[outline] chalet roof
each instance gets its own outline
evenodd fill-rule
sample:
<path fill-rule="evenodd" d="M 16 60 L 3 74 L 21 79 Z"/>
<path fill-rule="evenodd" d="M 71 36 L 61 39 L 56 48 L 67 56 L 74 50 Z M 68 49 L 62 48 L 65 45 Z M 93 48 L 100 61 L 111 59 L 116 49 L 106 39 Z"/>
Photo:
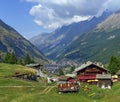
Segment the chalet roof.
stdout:
<path fill-rule="evenodd" d="M 89 61 L 85 63 L 80 66 L 81 67 L 76 68 L 74 72 L 77 72 L 91 65 L 94 65 L 99 67 L 103 69 L 108 71 L 108 70 L 99 64 L 91 62 L 92 61 Z"/>
<path fill-rule="evenodd" d="M 73 77 L 66 76 L 62 76 L 57 79 L 60 81 L 67 81 L 71 78 Z"/>
<path fill-rule="evenodd" d="M 112 78 L 111 74 L 97 74 L 96 77 L 98 79 L 111 79 Z"/>
<path fill-rule="evenodd" d="M 71 77 L 75 77 L 77 75 L 74 73 L 72 74 L 66 74 L 65 76 Z"/>
<path fill-rule="evenodd" d="M 26 67 L 37 67 L 44 66 L 38 63 L 36 64 L 27 64 Z"/>
<path fill-rule="evenodd" d="M 116 75 L 120 75 L 120 69 L 116 74 Z"/>

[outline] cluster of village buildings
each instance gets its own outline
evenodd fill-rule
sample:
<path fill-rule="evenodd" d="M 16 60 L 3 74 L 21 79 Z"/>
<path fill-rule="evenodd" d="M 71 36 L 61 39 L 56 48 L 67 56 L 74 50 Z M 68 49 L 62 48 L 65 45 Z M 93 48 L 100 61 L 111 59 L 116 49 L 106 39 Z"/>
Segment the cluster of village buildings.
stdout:
<path fill-rule="evenodd" d="M 82 82 L 90 84 L 92 84 L 96 85 L 101 88 L 105 89 L 108 88 L 106 89 L 111 89 L 111 88 L 113 84 L 113 82 L 118 81 L 119 81 L 120 77 L 120 71 L 117 72 L 115 76 L 112 76 L 107 68 L 103 68 L 105 67 L 100 63 L 96 63 L 96 62 L 94 63 L 89 61 L 85 63 L 80 66 L 81 67 L 76 68 L 72 74 L 67 74 L 66 76 L 62 76 L 62 79 L 61 77 L 58 79 L 63 80 L 67 82 L 72 82 L 73 84 L 76 80 L 81 83 Z"/>
<path fill-rule="evenodd" d="M 69 83 L 66 85 L 70 86 L 69 82 L 70 83 L 74 83 L 78 82 L 80 83 L 82 82 L 90 84 L 94 84 L 95 86 L 95 84 L 99 87 L 105 89 L 105 88 L 110 89 L 111 89 L 111 88 L 113 84 L 113 82 L 118 81 L 120 81 L 120 71 L 117 72 L 115 76 L 112 76 L 107 68 L 103 68 L 105 67 L 100 63 L 94 63 L 89 61 L 83 64 L 79 67 L 74 70 L 72 74 L 66 74 L 65 76 L 61 76 L 57 77 L 59 76 L 54 77 L 50 77 L 42 72 L 42 67 L 44 67 L 40 64 L 31 64 L 27 65 L 27 67 L 31 67 L 35 69 L 37 72 L 37 76 L 41 77 L 46 78 L 48 79 L 48 83 L 50 83 L 56 81 L 59 83 L 59 81 L 63 82 L 61 83 L 60 84 L 62 88 L 62 83 Z M 78 86 L 76 90 L 78 91 Z"/>

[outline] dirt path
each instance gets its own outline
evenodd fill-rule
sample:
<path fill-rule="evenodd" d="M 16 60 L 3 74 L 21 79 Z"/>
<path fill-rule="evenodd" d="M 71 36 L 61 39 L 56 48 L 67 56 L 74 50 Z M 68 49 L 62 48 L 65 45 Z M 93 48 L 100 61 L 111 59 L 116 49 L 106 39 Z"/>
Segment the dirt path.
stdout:
<path fill-rule="evenodd" d="M 49 86 L 48 86 L 40 93 L 42 94 L 46 93 L 46 92 L 49 88 Z"/>
<path fill-rule="evenodd" d="M 55 86 L 53 86 L 49 87 L 49 89 L 44 93 L 46 94 L 50 92 Z"/>
<path fill-rule="evenodd" d="M 46 94 L 50 92 L 55 86 L 48 86 L 39 94 Z"/>

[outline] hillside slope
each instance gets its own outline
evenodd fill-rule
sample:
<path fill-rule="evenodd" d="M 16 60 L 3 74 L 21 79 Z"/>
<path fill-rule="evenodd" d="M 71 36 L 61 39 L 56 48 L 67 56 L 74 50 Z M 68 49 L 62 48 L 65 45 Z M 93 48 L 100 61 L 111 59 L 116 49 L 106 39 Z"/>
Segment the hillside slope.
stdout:
<path fill-rule="evenodd" d="M 31 57 L 39 60 L 46 60 L 46 57 L 33 45 L 27 40 L 23 37 L 13 28 L 6 24 L 1 20 L 0 21 L 0 51 L 5 52 L 14 52 L 17 57 L 23 57 L 21 58 L 25 57 L 26 53 L 29 53 Z"/>
<path fill-rule="evenodd" d="M 80 37 L 71 44 L 63 54 L 59 57 L 60 59 L 64 58 L 75 59 L 79 61 L 91 60 L 96 61 L 100 61 L 106 63 L 108 63 L 109 60 L 112 55 L 120 56 L 120 19 L 120 13 L 115 13 L 109 17 L 104 21 L 97 26 L 96 29 L 88 33 L 87 33 Z"/>
<path fill-rule="evenodd" d="M 45 34 L 39 35 L 29 40 L 33 43 L 33 44 L 39 48 L 44 54 L 50 58 L 55 59 L 63 52 L 64 52 L 67 46 L 69 46 L 69 44 L 75 40 L 81 35 L 85 33 L 89 32 L 94 29 L 97 25 L 99 23 L 106 19 L 111 13 L 106 11 L 107 12 L 104 12 L 101 16 L 97 18 L 98 17 L 93 17 L 92 19 L 76 23 L 75 23 L 65 26 L 62 27 L 49 34 Z"/>

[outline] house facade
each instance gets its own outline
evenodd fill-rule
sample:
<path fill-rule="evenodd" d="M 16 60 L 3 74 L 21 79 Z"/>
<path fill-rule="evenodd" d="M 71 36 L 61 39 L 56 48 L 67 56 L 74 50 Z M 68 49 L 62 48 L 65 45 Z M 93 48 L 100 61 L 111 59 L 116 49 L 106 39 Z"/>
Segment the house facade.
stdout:
<path fill-rule="evenodd" d="M 106 88 L 111 89 L 113 83 L 112 82 L 112 78 L 111 74 L 97 74 L 96 79 L 97 77 L 98 81 L 97 86 L 101 88 L 106 89 Z"/>
<path fill-rule="evenodd" d="M 90 62 L 87 62 L 85 63 L 76 69 L 75 70 L 74 72 L 77 74 L 77 77 L 80 82 L 96 81 L 97 81 L 96 78 L 97 80 L 96 75 L 99 74 L 106 74 L 110 72 L 105 68 L 101 65 L 103 64 L 99 64 Z"/>
<path fill-rule="evenodd" d="M 57 85 L 58 91 L 59 92 L 79 92 L 79 85 L 75 79 L 71 77 L 65 76 L 61 76 L 63 77 L 59 77 Z"/>

